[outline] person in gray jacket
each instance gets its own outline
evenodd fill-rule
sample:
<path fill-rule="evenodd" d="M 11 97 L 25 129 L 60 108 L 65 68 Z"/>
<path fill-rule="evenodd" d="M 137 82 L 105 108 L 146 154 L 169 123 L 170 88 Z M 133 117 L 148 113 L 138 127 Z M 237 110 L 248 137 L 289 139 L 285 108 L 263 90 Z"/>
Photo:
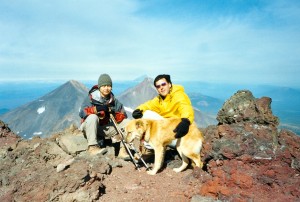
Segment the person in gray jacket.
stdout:
<path fill-rule="evenodd" d="M 105 138 L 106 139 L 112 138 L 111 139 L 113 143 L 121 141 L 120 136 L 113 123 L 110 119 L 110 113 L 112 113 L 120 129 L 124 128 L 128 122 L 127 115 L 124 108 L 122 103 L 116 98 L 112 92 L 112 81 L 111 77 L 107 74 L 101 74 L 98 80 L 98 85 L 93 86 L 89 92 L 88 96 L 84 101 L 81 107 L 79 114 L 81 118 L 81 122 L 80 130 L 83 131 L 88 143 L 88 152 L 92 155 L 101 153 L 102 154 L 106 152 L 106 150 L 103 143 Z M 130 158 L 124 146 L 120 143 L 120 149 L 118 157 L 126 160 Z"/>

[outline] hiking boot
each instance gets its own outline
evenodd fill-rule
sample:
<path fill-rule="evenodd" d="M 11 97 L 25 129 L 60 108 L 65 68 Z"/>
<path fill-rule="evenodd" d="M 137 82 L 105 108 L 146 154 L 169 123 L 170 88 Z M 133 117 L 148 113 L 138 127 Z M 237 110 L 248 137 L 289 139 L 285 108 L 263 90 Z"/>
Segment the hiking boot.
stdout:
<path fill-rule="evenodd" d="M 97 145 L 90 145 L 89 144 L 88 149 L 89 154 L 94 155 L 100 154 L 104 154 L 108 151 L 107 150 L 106 148 L 101 148 Z"/>
<path fill-rule="evenodd" d="M 98 142 L 98 144 L 100 148 L 104 148 L 105 146 L 105 140 L 103 139 L 99 139 Z"/>
<path fill-rule="evenodd" d="M 130 156 L 126 150 L 124 146 L 122 146 L 121 148 L 120 146 L 119 155 L 118 153 L 118 158 L 122 159 L 126 161 L 129 161 L 131 159 Z"/>

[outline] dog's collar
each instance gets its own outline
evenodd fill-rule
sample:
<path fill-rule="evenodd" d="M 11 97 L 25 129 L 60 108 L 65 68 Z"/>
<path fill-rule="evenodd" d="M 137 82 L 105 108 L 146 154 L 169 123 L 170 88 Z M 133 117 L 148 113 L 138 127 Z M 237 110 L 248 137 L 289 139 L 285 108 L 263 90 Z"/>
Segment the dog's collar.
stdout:
<path fill-rule="evenodd" d="M 144 142 L 145 140 L 145 132 L 144 132 L 141 139 L 141 142 Z"/>
<path fill-rule="evenodd" d="M 139 148 L 141 152 L 143 147 L 144 147 L 145 137 L 145 132 L 142 136 L 142 138 L 140 140 L 140 148 Z"/>

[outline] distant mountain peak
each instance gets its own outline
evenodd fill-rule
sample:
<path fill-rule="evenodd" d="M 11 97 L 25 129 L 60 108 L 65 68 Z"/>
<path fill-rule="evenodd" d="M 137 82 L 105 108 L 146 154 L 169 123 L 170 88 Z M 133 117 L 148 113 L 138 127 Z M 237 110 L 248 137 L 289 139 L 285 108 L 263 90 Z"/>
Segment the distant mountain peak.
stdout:
<path fill-rule="evenodd" d="M 65 85 L 70 85 L 77 89 L 88 90 L 86 86 L 82 83 L 78 81 L 74 80 L 71 80 L 67 82 L 66 81 Z"/>
<path fill-rule="evenodd" d="M 144 82 L 150 83 L 153 83 L 154 80 L 153 79 L 149 77 L 145 77 L 143 81 L 142 80 L 142 84 Z"/>
<path fill-rule="evenodd" d="M 47 94 L 42 98 L 52 96 L 54 95 L 58 97 L 63 96 L 61 97 L 68 96 L 73 96 L 71 95 L 76 93 L 74 92 L 81 92 L 79 93 L 88 92 L 88 88 L 83 84 L 78 81 L 74 80 L 70 80 L 48 94 Z"/>
<path fill-rule="evenodd" d="M 134 81 L 139 82 L 141 82 L 146 79 L 149 78 L 147 75 L 144 75 L 140 76 L 135 79 L 134 80 Z"/>
<path fill-rule="evenodd" d="M 151 99 L 157 95 L 157 92 L 153 85 L 153 81 L 151 78 L 147 77 L 145 79 L 135 86 L 125 91 L 119 96 L 118 97 L 125 107 L 133 108 L 133 109 L 142 103 L 143 103 L 148 100 Z"/>
<path fill-rule="evenodd" d="M 83 84 L 78 81 L 74 80 L 70 80 L 66 83 L 68 83 L 68 82 L 74 85 L 81 85 Z"/>

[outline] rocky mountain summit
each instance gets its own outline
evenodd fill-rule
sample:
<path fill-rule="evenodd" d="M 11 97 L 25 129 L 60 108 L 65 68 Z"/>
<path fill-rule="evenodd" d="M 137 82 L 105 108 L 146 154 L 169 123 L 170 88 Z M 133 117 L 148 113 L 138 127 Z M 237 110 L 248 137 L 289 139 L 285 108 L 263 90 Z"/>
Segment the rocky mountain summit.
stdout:
<path fill-rule="evenodd" d="M 75 126 L 53 135 L 49 138 L 42 138 L 36 137 L 31 140 L 22 140 L 12 133 L 5 123 L 0 122 L 0 201 L 193 201 L 300 201 L 300 137 L 287 130 L 278 130 L 279 119 L 273 115 L 270 107 L 271 99 L 266 97 L 254 98 L 250 91 L 242 90 L 234 94 L 231 98 L 227 100 L 219 111 L 217 119 L 219 123 L 202 129 L 205 139 L 201 155 L 205 165 L 202 169 L 190 167 L 181 173 L 174 173 L 171 168 L 179 166 L 181 162 L 176 151 L 168 148 L 164 166 L 160 172 L 154 176 L 148 175 L 143 167 L 139 172 L 131 163 L 116 158 L 118 151 L 116 145 L 107 143 L 108 152 L 104 155 L 90 156 L 85 152 L 87 145 L 80 131 Z M 154 164 L 150 160 L 149 165 Z"/>
<path fill-rule="evenodd" d="M 210 173 L 209 179 L 205 180 L 200 193 L 226 200 L 235 201 L 298 201 L 300 196 L 300 178 L 299 174 L 300 168 L 300 137 L 293 133 L 286 130 L 278 131 L 277 127 L 279 123 L 278 117 L 273 116 L 270 106 L 272 99 L 265 97 L 258 99 L 254 98 L 250 91 L 239 91 L 228 100 L 224 104 L 218 115 L 217 119 L 220 123 L 216 126 L 209 126 L 204 132 L 206 141 L 203 152 L 207 167 L 207 172 Z"/>

